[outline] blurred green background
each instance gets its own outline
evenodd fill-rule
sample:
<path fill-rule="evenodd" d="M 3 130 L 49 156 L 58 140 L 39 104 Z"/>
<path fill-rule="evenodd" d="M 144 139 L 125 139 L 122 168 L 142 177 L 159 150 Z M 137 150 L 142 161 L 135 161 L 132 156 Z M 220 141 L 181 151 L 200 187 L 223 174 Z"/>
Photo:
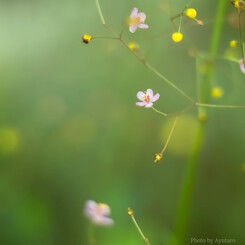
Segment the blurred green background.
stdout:
<path fill-rule="evenodd" d="M 162 95 L 156 104 L 156 108 L 167 113 L 174 113 L 188 106 L 188 101 L 144 67 L 119 42 L 112 40 L 93 40 L 90 45 L 81 44 L 81 36 L 86 33 L 94 36 L 109 35 L 101 25 L 94 0 L 42 0 L 0 0 L 0 71 L 1 75 L 0 88 L 0 244 L 15 245 L 88 244 L 88 221 L 83 215 L 84 202 L 89 199 L 106 203 L 111 207 L 115 225 L 111 228 L 96 228 L 97 244 L 137 245 L 144 244 L 127 214 L 127 207 L 133 208 L 137 219 L 146 236 L 156 245 L 166 245 L 173 234 L 175 218 L 185 169 L 191 150 L 197 122 L 197 110 L 187 113 L 180 119 L 163 160 L 157 166 L 153 161 L 154 154 L 161 151 L 172 123 L 173 119 L 160 116 L 149 109 L 135 107 L 136 93 L 151 88 Z M 245 194 L 245 127 L 245 115 L 243 110 L 209 109 L 209 119 L 206 124 L 205 137 L 196 179 L 191 209 L 188 238 L 232 238 L 237 240 L 237 244 L 245 244 Z M 194 1 L 192 5 L 198 12 L 198 17 L 204 21 L 204 27 L 199 27 L 193 21 L 184 20 L 182 31 L 185 40 L 178 44 L 172 42 L 171 34 L 176 30 L 169 20 L 167 0 L 124 0 L 120 1 L 100 0 L 107 23 L 119 33 L 125 20 L 134 6 L 147 14 L 146 24 L 151 27 L 147 31 L 138 30 L 135 34 L 125 32 L 124 37 L 127 42 L 134 41 L 139 44 L 149 62 L 183 90 L 196 99 L 196 78 L 195 59 L 189 55 L 192 48 L 208 51 L 217 1 Z M 224 96 L 219 100 L 211 100 L 210 103 L 244 105 L 245 78 L 237 64 L 219 60 L 216 64 L 213 84 L 223 88 Z M 220 47 L 220 55 L 229 52 L 229 40 L 238 39 L 238 30 L 234 21 L 234 8 L 229 5 Z M 175 0 L 173 8 L 176 13 L 180 12 L 187 1 Z M 240 58 L 238 50 L 234 50 L 234 57 Z"/>

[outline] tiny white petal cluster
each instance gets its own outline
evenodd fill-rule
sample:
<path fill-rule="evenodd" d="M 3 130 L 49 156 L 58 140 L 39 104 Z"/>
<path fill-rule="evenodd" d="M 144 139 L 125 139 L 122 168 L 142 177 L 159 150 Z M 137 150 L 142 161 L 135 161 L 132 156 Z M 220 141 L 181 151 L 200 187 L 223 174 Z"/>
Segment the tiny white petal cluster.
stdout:
<path fill-rule="evenodd" d="M 146 18 L 146 14 L 144 13 L 138 13 L 138 9 L 136 8 L 135 7 L 132 11 L 131 15 L 130 16 L 130 21 L 129 30 L 132 34 L 133 33 L 138 29 L 136 28 L 144 29 L 148 29 L 148 25 L 144 24 L 144 22 Z"/>
<path fill-rule="evenodd" d="M 145 93 L 141 91 L 140 90 L 137 94 L 137 98 L 141 101 L 143 102 L 136 102 L 136 106 L 140 106 L 141 107 L 145 106 L 145 108 L 150 108 L 152 107 L 154 102 L 158 100 L 160 96 L 160 94 L 158 93 L 155 95 L 153 95 L 153 90 L 151 89 L 147 89 L 146 93 Z"/>

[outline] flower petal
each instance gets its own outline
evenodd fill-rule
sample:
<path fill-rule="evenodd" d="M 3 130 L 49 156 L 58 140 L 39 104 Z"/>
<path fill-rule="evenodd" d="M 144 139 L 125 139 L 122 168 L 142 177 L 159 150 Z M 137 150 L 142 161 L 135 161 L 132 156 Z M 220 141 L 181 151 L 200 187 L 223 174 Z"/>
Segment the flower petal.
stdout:
<path fill-rule="evenodd" d="M 146 102 L 136 102 L 136 106 L 138 106 L 142 107 L 146 105 Z"/>
<path fill-rule="evenodd" d="M 150 99 L 151 100 L 153 96 L 153 90 L 151 89 L 147 89 L 146 94 L 149 95 Z"/>
<path fill-rule="evenodd" d="M 152 101 L 151 103 L 147 103 L 145 106 L 145 108 L 151 108 L 153 105 Z"/>
<path fill-rule="evenodd" d="M 141 23 L 143 23 L 144 22 L 146 18 L 146 14 L 144 13 L 140 13 L 136 16 L 141 18 Z"/>
<path fill-rule="evenodd" d="M 243 61 L 244 60 L 240 60 L 239 64 L 240 62 L 240 66 L 241 72 L 245 74 L 245 67 Z"/>
<path fill-rule="evenodd" d="M 110 207 L 108 205 L 104 204 L 97 204 L 97 210 L 99 211 L 100 215 L 107 216 L 110 214 Z"/>
<path fill-rule="evenodd" d="M 95 201 L 89 200 L 85 203 L 85 207 L 84 212 L 85 216 L 89 217 L 87 218 L 92 218 L 96 212 L 97 207 L 97 203 Z"/>
<path fill-rule="evenodd" d="M 131 33 L 135 33 L 138 27 L 138 25 L 131 25 L 129 26 L 129 30 Z"/>
<path fill-rule="evenodd" d="M 141 91 L 139 91 L 136 96 L 137 96 L 137 97 L 140 101 L 144 101 L 144 99 L 145 93 L 144 93 Z"/>
<path fill-rule="evenodd" d="M 138 13 L 138 9 L 137 8 L 133 8 L 132 13 L 131 11 L 130 19 L 135 19 L 136 18 Z"/>
<path fill-rule="evenodd" d="M 114 221 L 110 218 L 104 216 L 98 215 L 94 217 L 92 221 L 97 225 L 104 226 L 110 226 L 114 224 Z"/>
<path fill-rule="evenodd" d="M 141 29 L 148 29 L 149 27 L 149 26 L 145 24 L 141 24 L 137 26 Z"/>
<path fill-rule="evenodd" d="M 158 100 L 160 96 L 160 94 L 158 93 L 155 95 L 154 95 L 151 101 L 152 102 L 154 102 Z"/>

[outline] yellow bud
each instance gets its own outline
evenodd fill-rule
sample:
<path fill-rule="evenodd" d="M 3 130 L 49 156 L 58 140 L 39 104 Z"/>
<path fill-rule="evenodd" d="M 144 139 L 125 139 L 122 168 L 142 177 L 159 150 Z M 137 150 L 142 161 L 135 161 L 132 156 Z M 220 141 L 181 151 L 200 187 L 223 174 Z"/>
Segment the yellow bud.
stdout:
<path fill-rule="evenodd" d="M 160 153 L 156 153 L 158 154 L 155 154 L 154 158 L 154 162 L 157 163 L 162 160 L 162 154 Z"/>
<path fill-rule="evenodd" d="M 178 42 L 182 41 L 183 37 L 183 35 L 181 33 L 177 32 L 176 32 L 172 34 L 172 39 L 174 42 Z"/>
<path fill-rule="evenodd" d="M 231 41 L 230 42 L 230 47 L 232 48 L 236 48 L 237 46 L 237 41 L 233 40 Z"/>
<path fill-rule="evenodd" d="M 83 34 L 82 41 L 83 43 L 88 44 L 89 44 L 92 38 L 90 35 L 85 34 L 84 36 Z"/>
<path fill-rule="evenodd" d="M 129 216 L 133 216 L 134 214 L 132 209 L 130 208 L 128 208 L 128 214 Z"/>
<path fill-rule="evenodd" d="M 187 9 L 186 13 L 185 13 L 188 18 L 193 19 L 195 18 L 197 14 L 195 9 L 191 8 Z"/>
<path fill-rule="evenodd" d="M 132 42 L 133 43 L 129 43 L 128 45 L 128 49 L 129 47 L 130 51 L 134 52 L 135 51 L 138 49 L 138 45 L 137 44 Z"/>
<path fill-rule="evenodd" d="M 223 89 L 218 87 L 214 88 L 213 88 L 211 92 L 211 96 L 216 99 L 218 99 L 222 97 L 223 95 Z"/>

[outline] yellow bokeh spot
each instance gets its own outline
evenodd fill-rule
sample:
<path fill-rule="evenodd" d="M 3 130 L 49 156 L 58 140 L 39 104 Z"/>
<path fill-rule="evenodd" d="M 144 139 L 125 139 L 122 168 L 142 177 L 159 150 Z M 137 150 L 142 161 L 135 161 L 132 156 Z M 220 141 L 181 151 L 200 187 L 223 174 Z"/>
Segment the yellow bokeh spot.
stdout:
<path fill-rule="evenodd" d="M 128 49 L 129 47 L 130 51 L 134 52 L 135 51 L 138 49 L 138 45 L 137 44 L 132 42 L 133 43 L 129 43 L 128 45 Z"/>
<path fill-rule="evenodd" d="M 190 9 L 187 9 L 186 14 L 187 17 L 193 19 L 195 18 L 197 14 L 195 9 L 191 8 L 188 8 Z"/>
<path fill-rule="evenodd" d="M 172 34 L 172 39 L 174 42 L 178 42 L 182 41 L 183 37 L 183 35 L 181 33 L 177 32 L 176 32 Z"/>
<path fill-rule="evenodd" d="M 223 89 L 218 87 L 214 88 L 213 88 L 211 92 L 211 96 L 216 99 L 218 99 L 222 97 L 223 95 Z"/>
<path fill-rule="evenodd" d="M 4 128 L 1 128 L 0 131 L 0 153 L 3 154 L 10 154 L 14 153 L 18 150 L 20 141 L 19 138 L 20 140 L 19 134 L 16 129 L 8 127 Z"/>
<path fill-rule="evenodd" d="M 185 115 L 183 115 L 178 119 L 178 123 L 177 123 L 173 134 L 166 150 L 169 153 L 180 156 L 185 156 L 189 155 L 192 149 L 193 145 L 193 140 L 196 133 L 196 129 L 198 124 L 198 120 L 193 117 Z M 166 140 L 172 127 L 172 123 L 173 122 L 169 121 L 163 125 L 160 136 L 161 136 L 162 144 L 163 146 L 166 142 Z"/>
<path fill-rule="evenodd" d="M 230 42 L 230 47 L 232 48 L 236 48 L 237 46 L 237 41 L 233 40 L 231 41 Z"/>

